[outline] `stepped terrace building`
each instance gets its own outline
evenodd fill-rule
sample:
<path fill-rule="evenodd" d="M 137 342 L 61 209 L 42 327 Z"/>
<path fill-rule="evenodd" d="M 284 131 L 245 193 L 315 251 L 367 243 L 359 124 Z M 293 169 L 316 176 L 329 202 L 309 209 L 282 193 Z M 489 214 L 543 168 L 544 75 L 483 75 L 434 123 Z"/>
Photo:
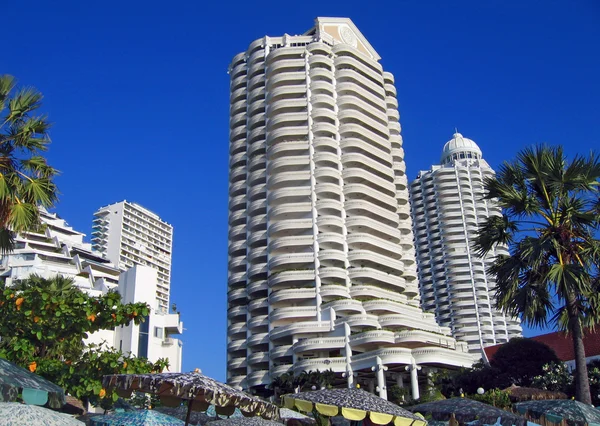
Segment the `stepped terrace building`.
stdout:
<path fill-rule="evenodd" d="M 491 200 L 486 200 L 483 184 L 485 179 L 494 175 L 494 171 L 482 157 L 482 152 L 474 141 L 455 133 L 444 146 L 440 165 L 433 166 L 431 170 L 420 172 L 416 180 L 411 183 L 411 204 L 417 255 L 422 308 L 427 311 L 435 313 L 438 323 L 451 329 L 455 338 L 468 343 L 471 352 L 481 354 L 484 347 L 504 343 L 513 337 L 521 337 L 521 327 L 518 319 L 511 318 L 494 308 L 494 296 L 495 278 L 486 271 L 497 254 L 509 254 L 504 246 L 482 258 L 474 251 L 473 242 L 478 228 L 488 217 L 501 214 L 501 209 Z"/>
<path fill-rule="evenodd" d="M 181 371 L 182 349 L 182 341 L 172 336 L 183 332 L 183 325 L 178 314 L 166 314 L 159 306 L 154 296 L 158 282 L 156 271 L 148 267 L 135 267 L 123 273 L 113 264 L 92 249 L 91 244 L 84 242 L 84 234 L 75 230 L 63 219 L 54 213 L 50 213 L 42 209 L 40 213 L 43 228 L 38 232 L 25 232 L 15 235 L 15 246 L 13 252 L 0 256 L 0 277 L 9 286 L 27 278 L 34 274 L 50 279 L 58 275 L 73 279 L 75 286 L 92 296 L 99 296 L 109 291 L 118 291 L 121 295 L 124 303 L 143 302 L 148 303 L 151 312 L 147 321 L 138 325 L 132 324 L 112 330 L 104 330 L 91 334 L 86 343 L 106 344 L 127 353 L 146 358 L 154 362 L 161 358 L 168 358 L 170 362 L 170 371 Z"/>
<path fill-rule="evenodd" d="M 438 326 L 432 314 L 423 313 L 420 306 L 410 210 L 394 77 L 383 70 L 377 53 L 349 18 L 317 18 L 314 27 L 301 36 L 264 37 L 251 43 L 246 51 L 235 56 L 230 66 L 230 134 L 227 383 L 260 393 L 273 379 L 285 373 L 333 369 L 340 383 L 359 384 L 385 397 L 387 385 L 411 383 L 413 395 L 418 397 L 418 385 L 432 368 L 469 366 L 473 362 L 465 344 L 457 343 L 448 329 Z"/>

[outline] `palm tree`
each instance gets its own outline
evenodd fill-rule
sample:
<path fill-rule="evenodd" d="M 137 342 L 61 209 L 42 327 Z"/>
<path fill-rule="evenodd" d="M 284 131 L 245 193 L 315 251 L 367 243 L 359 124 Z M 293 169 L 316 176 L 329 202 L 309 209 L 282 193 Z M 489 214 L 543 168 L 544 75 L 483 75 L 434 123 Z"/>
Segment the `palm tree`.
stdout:
<path fill-rule="evenodd" d="M 596 238 L 600 224 L 600 201 L 599 196 L 600 158 L 592 152 L 589 157 L 576 156 L 569 164 L 561 147 L 538 146 L 522 150 L 513 162 L 505 162 L 495 176 L 484 181 L 488 199 L 496 199 L 503 210 L 502 217 L 492 216 L 480 227 L 476 240 L 476 246 L 482 255 L 495 250 L 498 245 L 508 245 L 510 255 L 499 253 L 489 272 L 496 276 L 496 305 L 508 314 L 521 316 L 523 321 L 534 326 L 543 326 L 551 322 L 572 335 L 576 359 L 576 399 L 591 405 L 590 391 L 583 342 L 584 329 L 595 325 L 600 319 L 599 273 L 600 259 L 600 241 Z"/>
<path fill-rule="evenodd" d="M 35 229 L 40 225 L 38 206 L 51 207 L 55 203 L 57 195 L 56 187 L 52 180 L 58 172 L 48 165 L 41 153 L 46 150 L 50 141 L 48 131 L 50 126 L 45 115 L 35 115 L 36 110 L 41 106 L 42 94 L 32 88 L 17 88 L 14 77 L 7 75 L 0 75 L 0 250 L 3 254 L 13 249 L 13 233 Z"/>

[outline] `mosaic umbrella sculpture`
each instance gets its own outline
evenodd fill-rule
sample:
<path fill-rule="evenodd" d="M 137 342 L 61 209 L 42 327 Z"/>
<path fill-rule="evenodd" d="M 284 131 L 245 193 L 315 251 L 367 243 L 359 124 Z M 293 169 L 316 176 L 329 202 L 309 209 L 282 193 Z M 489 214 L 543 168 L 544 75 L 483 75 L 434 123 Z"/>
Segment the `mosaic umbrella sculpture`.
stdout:
<path fill-rule="evenodd" d="M 189 419 L 192 411 L 206 411 L 212 404 L 218 414 L 232 415 L 237 407 L 246 416 L 258 416 L 268 419 L 279 419 L 279 409 L 274 405 L 251 396 L 230 386 L 217 381 L 198 372 L 191 373 L 169 373 L 147 374 L 117 375 L 104 376 L 103 387 L 107 389 L 115 389 L 118 395 L 124 397 L 129 397 L 133 391 L 151 393 L 160 396 L 161 405 L 175 407 L 181 405 L 182 400 L 187 401 L 188 410 L 186 417 L 186 425 L 189 424 Z"/>
<path fill-rule="evenodd" d="M 549 421 L 553 423 L 559 423 L 564 420 L 571 426 L 581 426 L 595 424 L 600 426 L 600 410 L 594 408 L 590 406 L 574 400 L 564 400 L 542 400 L 521 402 L 514 404 L 514 408 L 520 413 L 528 416 L 534 419 L 538 419 L 543 416 Z"/>
<path fill-rule="evenodd" d="M 0 404 L 0 426 L 30 426 L 34 425 L 55 426 L 82 426 L 85 424 L 68 415 L 56 412 L 40 406 L 24 404 L 15 402 L 4 402 Z"/>
<path fill-rule="evenodd" d="M 296 408 L 304 412 L 310 412 L 314 409 L 322 415 L 330 417 L 341 415 L 348 420 L 355 421 L 363 420 L 368 416 L 370 421 L 378 425 L 383 425 L 393 422 L 395 426 L 425 426 L 426 422 L 421 418 L 410 412 L 386 400 L 360 389 L 326 389 L 309 392 L 302 392 L 283 396 L 285 408 Z"/>
<path fill-rule="evenodd" d="M 184 422 L 181 420 L 171 416 L 152 410 L 136 410 L 92 417 L 90 420 L 90 424 L 94 426 L 183 426 Z"/>
<path fill-rule="evenodd" d="M 430 402 L 416 405 L 408 408 L 412 412 L 426 415 L 430 414 L 435 421 L 448 421 L 453 414 L 460 423 L 465 423 L 477 420 L 483 424 L 495 424 L 498 418 L 503 426 L 526 426 L 526 419 L 517 415 L 490 405 L 466 398 L 453 398 L 449 399 Z"/>
<path fill-rule="evenodd" d="M 6 360 L 0 358 L 0 402 L 12 402 L 16 401 L 20 393 L 22 399 L 28 404 L 37 405 L 44 405 L 47 403 L 52 408 L 61 408 L 66 402 L 64 390 L 62 388 L 38 375 L 16 365 Z"/>

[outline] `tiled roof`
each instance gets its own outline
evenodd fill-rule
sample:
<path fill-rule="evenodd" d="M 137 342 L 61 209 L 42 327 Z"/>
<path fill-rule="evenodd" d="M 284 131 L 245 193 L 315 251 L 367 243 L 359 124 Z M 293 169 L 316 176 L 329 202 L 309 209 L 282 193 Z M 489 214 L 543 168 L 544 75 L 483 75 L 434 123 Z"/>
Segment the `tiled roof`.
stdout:
<path fill-rule="evenodd" d="M 532 337 L 531 339 L 545 344 L 554 350 L 558 358 L 562 361 L 570 361 L 575 359 L 572 336 L 561 331 Z M 586 357 L 600 356 L 600 330 L 593 331 L 589 330 L 584 334 L 584 344 Z M 485 352 L 488 359 L 491 359 L 502 345 L 489 346 L 485 348 Z"/>

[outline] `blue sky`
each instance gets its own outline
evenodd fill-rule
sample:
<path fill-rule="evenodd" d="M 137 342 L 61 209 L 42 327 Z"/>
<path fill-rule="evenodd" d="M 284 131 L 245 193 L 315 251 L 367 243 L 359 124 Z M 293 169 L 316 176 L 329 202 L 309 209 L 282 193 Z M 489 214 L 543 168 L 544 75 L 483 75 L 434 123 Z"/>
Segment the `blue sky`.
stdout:
<path fill-rule="evenodd" d="M 316 16 L 350 17 L 380 54 L 384 68 L 395 74 L 409 179 L 439 160 L 442 147 L 455 129 L 477 142 L 492 167 L 513 156 L 520 148 L 536 143 L 563 144 L 569 153 L 584 153 L 600 146 L 600 3 L 594 0 L 382 1 L 178 1 L 47 1 L 7 0 L 2 6 L 3 45 L 0 73 L 14 74 L 22 84 L 35 86 L 45 94 L 44 109 L 54 124 L 49 161 L 63 173 L 57 180 L 62 195 L 56 211 L 79 230 L 90 234 L 93 212 L 100 206 L 125 199 L 141 203 L 175 226 L 171 298 L 182 312 L 185 328 L 184 370 L 197 368 L 218 379 L 225 379 L 228 132 L 228 64 L 234 54 L 245 50 L 250 42 L 265 35 L 300 34 L 311 27 Z"/>

